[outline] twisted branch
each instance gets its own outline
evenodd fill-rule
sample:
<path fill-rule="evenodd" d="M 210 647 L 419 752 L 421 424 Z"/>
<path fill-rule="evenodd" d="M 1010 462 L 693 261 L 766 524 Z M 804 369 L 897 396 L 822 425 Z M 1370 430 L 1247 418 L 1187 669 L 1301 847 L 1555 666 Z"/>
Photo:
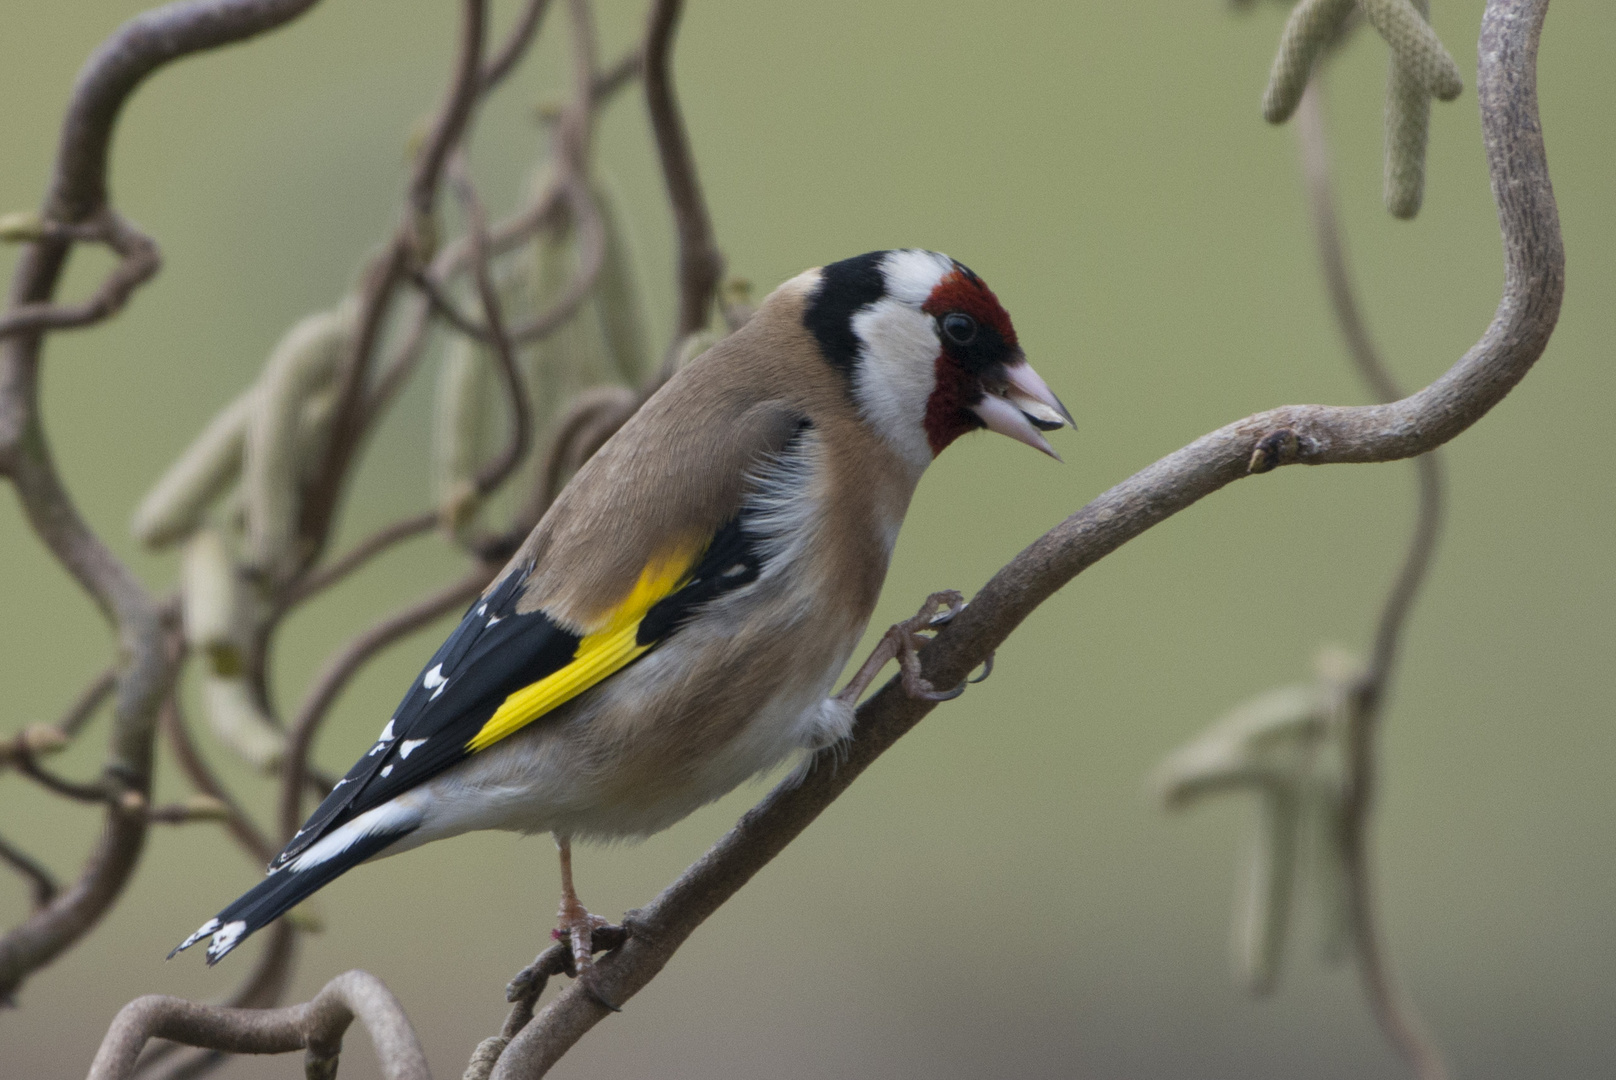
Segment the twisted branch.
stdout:
<path fill-rule="evenodd" d="M 1448 1076 L 1442 1053 L 1393 974 L 1379 921 L 1369 849 L 1369 831 L 1379 772 L 1378 733 L 1408 614 L 1427 575 L 1441 530 L 1443 517 L 1443 470 L 1438 450 L 1413 458 L 1418 487 L 1416 522 L 1406 553 L 1379 615 L 1367 672 L 1355 685 L 1347 714 L 1345 776 L 1337 838 L 1346 883 L 1352 945 L 1366 998 L 1385 1035 L 1421 1080 L 1444 1080 Z M 1320 77 L 1315 75 L 1302 99 L 1297 114 L 1301 158 L 1317 245 L 1332 307 L 1350 355 L 1371 392 L 1381 401 L 1393 401 L 1403 394 L 1375 346 L 1358 306 L 1336 216 Z"/>
<path fill-rule="evenodd" d="M 267 1054 L 306 1050 L 305 1068 L 310 1080 L 335 1080 L 343 1036 L 354 1019 L 360 1019 L 375 1048 L 387 1080 L 431 1080 L 422 1049 L 397 1000 L 377 978 L 362 971 L 350 971 L 331 980 L 309 1003 L 278 1009 L 243 1009 L 201 1005 L 160 994 L 138 998 L 120 1011 L 104 1039 L 89 1072 L 88 1080 L 124 1080 L 131 1075 L 140 1051 L 148 1039 L 159 1038 L 225 1052 Z"/>
<path fill-rule="evenodd" d="M 1564 255 L 1537 114 L 1534 62 L 1547 0 L 1490 0 L 1482 26 L 1478 95 L 1495 202 L 1498 206 L 1506 269 L 1504 291 L 1493 320 L 1477 344 L 1429 387 L 1393 403 L 1360 407 L 1288 406 L 1253 415 L 1208 434 L 1113 487 L 1030 545 L 996 575 L 922 653 L 924 676 L 934 685 L 955 685 L 990 655 L 1035 608 L 1086 568 L 1146 530 L 1231 482 L 1281 465 L 1389 461 L 1425 454 L 1463 431 L 1496 405 L 1540 357 L 1557 318 L 1564 288 Z M 622 1004 L 650 982 L 690 934 L 803 830 L 879 756 L 935 706 L 904 694 L 894 679 L 860 708 L 853 740 L 833 769 L 829 749 L 800 782 L 778 786 L 646 908 L 624 916 L 629 940 L 598 962 L 590 989 L 575 982 L 510 1041 L 492 1071 L 493 1080 L 535 1080 L 609 1012 L 599 998 Z"/>
<path fill-rule="evenodd" d="M 77 881 L 0 939 L 0 1001 L 9 999 L 25 978 L 82 937 L 119 896 L 140 856 L 146 832 L 156 711 L 172 680 L 176 657 L 158 604 L 84 522 L 55 469 L 40 416 L 38 386 L 44 327 L 22 327 L 0 340 L 0 470 L 11 478 L 28 519 L 43 543 L 97 604 L 115 628 L 125 661 L 118 677 L 105 779 L 135 798 L 110 803 L 102 836 Z M 287 22 L 309 8 L 316 0 L 185 0 L 139 15 L 123 24 L 88 60 L 76 83 L 64 121 L 41 220 L 73 227 L 110 212 L 106 182 L 107 158 L 113 127 L 129 95 L 151 72 L 184 55 L 254 36 Z M 73 238 L 48 231 L 25 248 L 14 269 L 7 308 L 10 315 L 53 301 Z"/>

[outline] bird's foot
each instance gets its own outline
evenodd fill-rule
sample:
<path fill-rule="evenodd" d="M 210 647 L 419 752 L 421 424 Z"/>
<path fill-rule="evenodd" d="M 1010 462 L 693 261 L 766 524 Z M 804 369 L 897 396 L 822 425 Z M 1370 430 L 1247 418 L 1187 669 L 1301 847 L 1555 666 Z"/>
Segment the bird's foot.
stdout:
<path fill-rule="evenodd" d="M 865 663 L 835 699 L 853 707 L 888 661 L 898 659 L 900 666 L 902 687 L 911 698 L 936 702 L 951 700 L 965 692 L 965 682 L 950 690 L 939 691 L 922 675 L 918 651 L 930 638 L 926 634 L 947 625 L 965 608 L 966 602 L 958 591 L 948 590 L 931 594 L 914 617 L 891 626 Z M 985 665 L 991 671 L 991 656 Z"/>
<path fill-rule="evenodd" d="M 574 898 L 564 898 L 558 913 L 558 927 L 552 931 L 552 938 L 567 945 L 570 951 L 572 972 L 576 977 L 582 978 L 594 969 L 593 956 L 597 931 L 616 929 L 609 920 L 591 913 Z"/>

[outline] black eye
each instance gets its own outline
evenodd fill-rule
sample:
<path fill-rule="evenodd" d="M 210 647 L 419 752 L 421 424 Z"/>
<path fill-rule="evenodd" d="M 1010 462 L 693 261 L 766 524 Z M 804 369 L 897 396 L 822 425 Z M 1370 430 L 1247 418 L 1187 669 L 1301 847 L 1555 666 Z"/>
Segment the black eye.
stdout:
<path fill-rule="evenodd" d="M 941 327 L 945 335 L 955 344 L 963 346 L 968 345 L 975 339 L 977 332 L 977 322 L 970 316 L 960 312 L 952 312 L 945 315 L 941 322 Z"/>

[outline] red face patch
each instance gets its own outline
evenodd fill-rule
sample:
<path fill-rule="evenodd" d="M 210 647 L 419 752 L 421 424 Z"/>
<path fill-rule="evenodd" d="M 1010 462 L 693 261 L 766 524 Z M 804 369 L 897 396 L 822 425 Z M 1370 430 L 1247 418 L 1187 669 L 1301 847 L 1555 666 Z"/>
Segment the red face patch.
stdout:
<path fill-rule="evenodd" d="M 958 437 L 985 425 L 969 407 L 982 397 L 981 380 L 967 372 L 944 354 L 939 354 L 934 363 L 935 387 L 928 399 L 923 425 L 934 457 Z"/>
<path fill-rule="evenodd" d="M 934 287 L 921 309 L 938 321 L 943 345 L 934 363 L 935 385 L 927 402 L 924 427 L 934 457 L 962 434 L 986 426 L 972 408 L 984 397 L 982 374 L 1012 360 L 1020 352 L 1017 338 L 1009 317 L 991 290 L 972 272 L 959 264 Z M 980 329 L 972 331 L 974 338 L 951 340 L 945 331 L 952 312 L 969 316 Z"/>
<path fill-rule="evenodd" d="M 1005 346 L 1013 349 L 1018 346 L 1017 337 L 1009 316 L 992 292 L 983 281 L 965 267 L 955 264 L 955 268 L 936 285 L 921 310 L 937 318 L 950 311 L 961 311 L 973 317 L 979 323 L 997 331 Z"/>

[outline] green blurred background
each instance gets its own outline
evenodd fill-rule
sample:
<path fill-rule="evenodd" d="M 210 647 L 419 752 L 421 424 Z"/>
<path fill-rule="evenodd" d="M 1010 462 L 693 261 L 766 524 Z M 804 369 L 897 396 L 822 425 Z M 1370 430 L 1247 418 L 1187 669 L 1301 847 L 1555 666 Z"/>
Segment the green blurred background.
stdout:
<path fill-rule="evenodd" d="M 1153 763 L 1237 700 L 1304 675 L 1319 643 L 1361 647 L 1411 521 L 1408 466 L 1287 469 L 1221 492 L 1106 559 L 1045 605 L 1001 651 L 995 678 L 934 713 L 688 943 L 658 980 L 568 1057 L 558 1076 L 829 1076 L 1400 1077 L 1349 972 L 1320 964 L 1305 920 L 1277 997 L 1255 1003 L 1231 984 L 1226 945 L 1234 862 L 1252 807 L 1232 798 L 1171 819 L 1151 805 L 1143 782 Z M 681 32 L 676 76 L 730 268 L 765 289 L 804 267 L 882 246 L 934 246 L 967 262 L 995 286 L 1036 365 L 1079 418 L 1062 468 L 1005 439 L 969 438 L 934 466 L 912 509 L 875 623 L 885 625 L 936 587 L 974 589 L 1022 546 L 1098 492 L 1206 430 L 1280 402 L 1361 402 L 1324 305 L 1289 131 L 1263 124 L 1257 106 L 1284 9 L 1233 14 L 1218 3 L 696 3 Z M 1450 450 L 1453 514 L 1390 710 L 1377 852 L 1395 962 L 1463 1077 L 1608 1076 L 1616 1067 L 1615 574 L 1612 570 L 1616 222 L 1612 12 L 1604 4 L 1560 3 L 1550 14 L 1540 56 L 1543 124 L 1566 237 L 1570 287 L 1560 326 L 1538 371 Z M 114 145 L 117 202 L 163 244 L 164 272 L 110 325 L 51 338 L 44 408 L 62 468 L 90 521 L 155 589 L 173 580 L 175 561 L 138 552 L 125 526 L 136 499 L 213 412 L 245 385 L 285 326 L 336 298 L 396 215 L 410 127 L 437 99 L 450 59 L 455 14 L 449 0 L 329 0 L 285 31 L 165 70 L 133 99 Z M 360 869 L 322 894 L 328 932 L 306 940 L 293 999 L 356 965 L 383 977 L 412 1013 L 438 1077 L 458 1076 L 471 1047 L 501 1024 L 504 981 L 547 942 L 557 883 L 549 841 L 484 833 Z M 1496 304 L 1502 268 L 1472 89 L 1481 0 L 1437 0 L 1434 21 L 1467 75 L 1465 96 L 1435 109 L 1426 208 L 1412 225 L 1386 216 L 1379 192 L 1384 45 L 1361 33 L 1332 72 L 1330 105 L 1344 223 L 1376 336 L 1408 385 L 1428 382 L 1478 337 Z M 125 899 L 88 939 L 24 987 L 20 1009 L 0 1017 L 0 1070 L 7 1078 L 81 1076 L 116 1008 L 142 992 L 218 997 L 248 969 L 247 954 L 216 970 L 162 955 L 258 873 L 214 826 L 158 829 Z M 8 488 L 0 498 L 0 730 L 54 716 L 112 652 L 103 623 L 26 530 Z M 37 206 L 73 74 L 99 39 L 142 6 L 125 0 L 8 0 L 0 14 L 0 211 Z M 453 572 L 450 550 L 434 538 L 400 550 L 291 624 L 276 669 L 281 700 L 294 702 L 322 657 L 349 634 Z M 607 915 L 648 900 L 760 794 L 752 786 L 645 843 L 581 854 L 583 898 Z M 670 325 L 672 243 L 637 93 L 606 115 L 600 158 L 625 195 L 658 328 Z M 539 143 L 530 108 L 562 85 L 559 12 L 542 46 L 480 121 L 474 161 L 496 208 L 515 198 Z M 428 370 L 371 449 L 343 527 L 348 537 L 427 503 Z M 356 757 L 442 631 L 439 627 L 386 654 L 343 697 L 316 754 L 333 771 Z M 95 834 L 96 813 L 0 781 L 2 830 L 71 878 Z M 608 58 L 638 34 L 641 5 L 610 0 L 599 11 Z M 59 766 L 85 776 L 98 765 L 103 718 Z M 67 294 L 84 295 L 110 263 L 94 251 L 76 257 Z M 343 1076 L 375 1076 L 368 1043 L 355 1029 Z M 237 1063 L 236 1077 L 298 1076 L 286 1058 Z M 9 923 L 27 909 L 18 881 L 0 874 L 0 909 Z M 270 807 L 269 784 L 234 771 L 257 808 Z"/>

